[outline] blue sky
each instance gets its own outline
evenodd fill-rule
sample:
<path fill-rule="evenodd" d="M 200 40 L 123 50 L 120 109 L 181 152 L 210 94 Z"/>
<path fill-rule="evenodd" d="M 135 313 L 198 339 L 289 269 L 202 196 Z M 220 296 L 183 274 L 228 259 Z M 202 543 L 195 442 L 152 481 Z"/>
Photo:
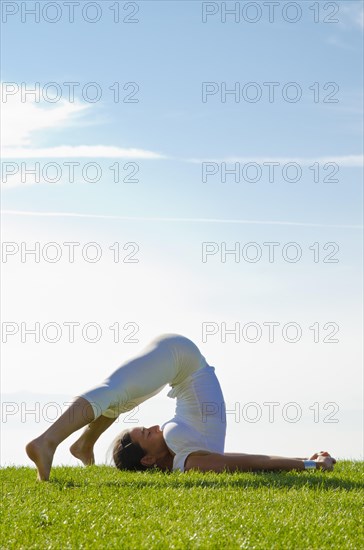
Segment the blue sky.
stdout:
<path fill-rule="evenodd" d="M 64 2 L 58 2 L 62 17 L 59 22 L 21 20 L 21 3 L 31 7 L 35 2 L 9 2 L 20 9 L 2 24 L 3 158 L 7 168 L 58 163 L 62 174 L 58 182 L 21 180 L 20 171 L 2 179 L 3 240 L 7 242 L 48 243 L 81 242 L 98 242 L 104 253 L 100 263 L 74 262 L 21 262 L 18 254 L 3 263 L 3 320 L 17 322 L 95 321 L 106 327 L 116 321 L 135 320 L 140 327 L 139 347 L 159 332 L 182 332 L 196 341 L 212 364 L 219 366 L 227 401 L 242 399 L 237 386 L 244 386 L 244 400 L 258 390 L 259 397 L 339 403 L 344 413 L 334 442 L 328 425 L 316 426 L 318 446 L 324 438 L 338 456 L 360 456 L 359 419 L 348 442 L 349 428 L 361 406 L 362 200 L 362 151 L 363 23 L 361 2 L 336 2 L 338 23 L 322 22 L 330 13 L 326 3 L 320 2 L 320 23 L 313 23 L 312 2 L 297 2 L 303 13 L 298 23 L 287 23 L 281 13 L 287 3 L 282 1 L 271 24 L 265 10 L 259 23 L 221 21 L 221 2 L 209 3 L 219 11 L 203 24 L 201 1 L 136 2 L 138 24 L 114 23 L 110 9 L 114 2 L 98 2 L 103 17 L 95 24 L 86 23 L 76 9 L 74 23 L 69 23 Z M 3 391 L 8 395 L 18 392 L 74 394 L 97 382 L 139 346 L 113 345 L 105 335 L 99 343 L 22 343 L 14 336 L 3 348 Z M 291 346 L 285 342 L 249 344 L 223 343 L 218 336 L 202 343 L 201 323 L 265 322 L 274 320 L 302 323 L 303 341 Z M 280 242 L 273 264 L 264 256 L 258 263 L 221 261 L 222 242 L 230 249 L 236 243 L 256 242 L 265 252 L 263 242 Z M 24 83 L 30 88 L 39 81 L 41 90 L 54 81 L 63 93 L 59 102 L 21 100 L 20 91 L 4 98 L 4 91 Z M 290 453 L 290 446 L 279 447 L 285 429 L 275 425 L 277 438 L 272 437 L 269 426 L 249 435 L 250 451 Z M 220 180 L 222 162 L 229 169 L 255 162 L 263 171 L 260 182 Z M 341 327 L 339 344 L 311 344 L 309 325 L 334 321 Z M 114 243 L 138 242 L 139 264 L 113 264 L 109 248 Z M 263 93 L 259 102 L 234 101 L 230 94 L 223 103 L 220 94 L 223 81 L 229 89 L 251 83 Z M 76 90 L 74 102 L 69 102 L 65 82 L 96 83 L 102 91 L 101 101 L 90 103 Z M 339 244 L 338 263 L 313 262 L 311 245 Z M 110 86 L 118 81 L 123 95 L 125 82 L 138 84 L 137 103 L 114 102 Z M 124 178 L 126 162 L 138 167 L 137 182 L 113 182 L 111 167 L 117 161 Z M 304 254 L 296 264 L 283 261 L 281 251 L 287 242 L 297 242 Z M 81 167 L 90 162 L 98 163 L 103 177 L 93 184 L 81 178 Z M 297 182 L 283 181 L 281 167 L 287 163 L 298 163 L 303 175 Z M 294 104 L 281 98 L 285 84 L 295 82 L 303 97 Z M 232 424 L 228 450 L 245 451 L 247 443 L 236 445 L 240 427 Z M 218 243 L 219 253 L 202 263 L 202 242 Z M 219 91 L 202 102 L 202 82 L 216 83 Z M 203 162 L 219 168 L 217 175 L 202 181 Z M 312 425 L 298 437 L 302 445 L 313 446 Z M 65 162 L 79 162 L 74 183 L 69 181 Z M 268 181 L 266 162 L 279 162 L 274 182 Z M 267 82 L 277 82 L 274 102 L 269 102 Z M 338 182 L 322 181 L 336 165 Z M 152 406 L 164 417 L 165 397 Z M 311 166 L 320 164 L 319 182 L 314 182 Z M 319 101 L 314 101 L 313 83 L 320 92 Z M 337 103 L 322 102 L 332 92 Z M 147 404 L 144 422 L 153 414 Z M 271 439 L 270 449 L 260 442 Z M 17 463 L 27 460 L 17 453 Z M 312 390 L 312 376 L 318 384 Z"/>

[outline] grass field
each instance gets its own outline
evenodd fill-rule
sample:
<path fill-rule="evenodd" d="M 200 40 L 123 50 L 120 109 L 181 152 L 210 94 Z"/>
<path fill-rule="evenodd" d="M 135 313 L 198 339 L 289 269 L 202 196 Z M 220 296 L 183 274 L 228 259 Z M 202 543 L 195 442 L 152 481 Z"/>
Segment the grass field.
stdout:
<path fill-rule="evenodd" d="M 51 483 L 39 483 L 35 482 L 35 470 L 28 468 L 7 468 L 0 471 L 2 493 L 0 549 L 65 549 L 69 548 L 116 549 L 184 548 L 319 549 L 364 549 L 363 525 L 363 462 L 342 461 L 337 464 L 333 472 L 309 471 L 297 472 L 213 474 L 205 473 L 120 472 L 112 467 L 94 466 L 87 468 L 57 467 L 52 470 Z"/>

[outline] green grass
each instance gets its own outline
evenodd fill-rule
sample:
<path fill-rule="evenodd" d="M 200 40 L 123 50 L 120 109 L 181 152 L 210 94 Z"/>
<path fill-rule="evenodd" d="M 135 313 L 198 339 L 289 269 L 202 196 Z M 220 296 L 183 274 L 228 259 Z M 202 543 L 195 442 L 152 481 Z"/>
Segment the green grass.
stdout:
<path fill-rule="evenodd" d="M 299 472 L 213 474 L 203 473 L 120 472 L 108 466 L 94 466 L 87 468 L 57 467 L 52 470 L 51 483 L 39 483 L 35 482 L 35 470 L 28 468 L 7 468 L 0 471 L 2 495 L 0 549 L 65 549 L 69 548 L 116 549 L 185 548 L 318 549 L 363 549 L 364 545 L 362 523 L 364 462 L 341 461 L 332 472 L 309 471 Z"/>

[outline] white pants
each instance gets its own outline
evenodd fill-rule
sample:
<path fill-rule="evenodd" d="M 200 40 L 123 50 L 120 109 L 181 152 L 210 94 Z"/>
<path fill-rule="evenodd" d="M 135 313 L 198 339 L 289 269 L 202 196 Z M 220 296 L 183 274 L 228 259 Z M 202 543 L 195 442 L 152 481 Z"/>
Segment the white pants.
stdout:
<path fill-rule="evenodd" d="M 111 418 L 117 418 L 120 414 L 131 410 L 136 406 L 160 392 L 166 385 L 175 386 L 184 382 L 187 378 L 200 369 L 207 366 L 207 362 L 200 352 L 197 346 L 190 340 L 183 336 L 175 334 L 165 334 L 156 338 L 143 350 L 141 354 L 132 359 L 125 362 L 108 378 L 103 383 L 80 396 L 84 398 L 91 403 L 96 418 L 101 415 Z M 214 395 L 210 386 L 206 396 L 200 396 L 207 402 L 214 401 Z M 221 391 L 217 381 L 218 390 Z"/>

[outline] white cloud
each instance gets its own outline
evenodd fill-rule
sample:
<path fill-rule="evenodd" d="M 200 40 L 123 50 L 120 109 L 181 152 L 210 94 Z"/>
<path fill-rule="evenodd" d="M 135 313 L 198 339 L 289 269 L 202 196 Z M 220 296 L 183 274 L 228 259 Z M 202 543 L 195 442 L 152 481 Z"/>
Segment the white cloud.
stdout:
<path fill-rule="evenodd" d="M 334 36 L 330 36 L 325 40 L 328 44 L 339 48 L 344 50 L 355 51 L 356 51 L 354 46 L 353 45 L 348 43 L 346 39 L 341 39 L 336 35 Z"/>
<path fill-rule="evenodd" d="M 75 146 L 63 145 L 61 146 L 46 148 L 26 148 L 16 147 L 8 148 L 6 147 L 2 149 L 2 154 L 3 158 L 15 158 L 19 159 L 28 158 L 111 158 L 136 159 L 161 159 L 166 158 L 164 155 L 151 151 L 134 148 L 123 148 L 115 146 L 93 145 L 94 146 L 85 145 Z"/>
<path fill-rule="evenodd" d="M 363 6 L 362 2 L 358 1 L 351 2 L 340 2 L 339 7 L 340 8 L 338 13 L 335 17 L 339 19 L 342 28 L 346 30 L 351 30 L 354 26 L 354 28 L 364 29 L 364 13 Z"/>
<path fill-rule="evenodd" d="M 2 124 L 1 122 L 2 140 L 2 146 L 5 151 L 15 147 L 25 147 L 31 144 L 32 134 L 37 131 L 63 127 L 68 126 L 75 123 L 75 116 L 85 112 L 89 109 L 89 105 L 78 103 L 61 102 L 58 105 L 51 108 L 46 108 L 35 102 L 21 102 L 20 97 L 12 96 L 8 96 L 5 102 L 1 104 Z M 1 94 L 1 101 L 5 100 Z"/>
<path fill-rule="evenodd" d="M 96 146 L 61 146 L 41 149 L 21 148 L 3 148 L 2 153 L 3 159 L 48 158 L 52 159 L 61 158 L 114 158 L 134 160 L 171 160 L 194 164 L 211 163 L 220 163 L 224 162 L 229 164 L 238 163 L 245 164 L 254 162 L 260 165 L 275 162 L 281 165 L 294 162 L 303 167 L 308 167 L 316 163 L 323 165 L 327 163 L 335 163 L 341 168 L 363 168 L 364 160 L 363 155 L 351 155 L 318 157 L 314 158 L 292 157 L 244 157 L 196 158 L 179 159 L 170 157 L 151 151 L 132 148 L 123 148 L 112 146 L 94 145 Z M 1 188 L 6 189 L 12 189 L 16 187 L 35 185 L 39 183 L 45 183 L 41 176 L 38 183 L 34 174 L 23 174 L 19 163 L 10 160 L 8 163 L 3 162 L 1 180 Z M 62 179 L 56 182 L 51 182 L 51 185 L 62 185 Z M 31 167 L 35 167 L 34 161 Z"/>
<path fill-rule="evenodd" d="M 357 41 L 358 37 L 362 42 L 362 34 L 364 27 L 364 10 L 362 1 L 342 1 L 336 4 L 337 12 L 332 17 L 339 21 L 335 23 L 328 21 L 327 30 L 329 31 L 328 35 L 323 34 L 324 41 L 329 45 L 345 51 L 357 53 L 361 52 L 362 44 Z M 330 11 L 334 8 L 334 3 L 327 3 L 327 7 L 323 6 L 323 10 L 329 16 Z M 360 98 L 360 105 L 362 109 L 362 98 Z M 350 32 L 350 37 L 347 36 Z"/>
<path fill-rule="evenodd" d="M 93 145 L 79 145 L 75 146 L 63 144 L 55 147 L 39 148 L 35 146 L 36 132 L 42 132 L 42 137 L 55 129 L 74 126 L 80 124 L 80 115 L 87 115 L 92 113 L 92 105 L 77 101 L 73 102 L 62 100 L 58 104 L 48 105 L 43 101 L 36 101 L 36 96 L 30 96 L 23 103 L 20 92 L 12 94 L 6 92 L 11 89 L 2 83 L 0 89 L 1 113 L 1 154 L 3 158 L 74 158 L 78 157 L 103 158 L 146 159 L 155 159 L 166 158 L 162 155 L 151 151 L 134 148 L 122 148 L 117 146 Z M 85 118 L 81 122 L 85 124 Z"/>
<path fill-rule="evenodd" d="M 242 164 L 253 162 L 260 164 L 273 162 L 277 162 L 283 164 L 295 162 L 301 166 L 310 166 L 316 162 L 323 164 L 332 162 L 337 164 L 341 167 L 362 167 L 364 164 L 364 155 L 333 155 L 331 156 L 306 158 L 302 157 L 235 157 L 207 158 L 202 159 L 200 158 L 190 158 L 184 160 L 187 162 L 200 164 L 204 162 L 219 163 L 223 162 L 230 163 L 234 163 L 238 162 Z"/>
<path fill-rule="evenodd" d="M 100 144 L 92 145 L 71 145 L 63 144 L 58 146 L 41 148 L 34 146 L 34 134 L 41 131 L 43 136 L 55 128 L 72 127 L 80 123 L 80 116 L 91 114 L 92 108 L 90 104 L 63 101 L 56 105 L 51 106 L 36 102 L 34 97 L 31 101 L 22 102 L 20 93 L 3 97 L 3 86 L 1 86 L 0 96 L 1 102 L 2 125 L 2 144 L 1 155 L 5 159 L 48 158 L 113 158 L 154 160 L 159 159 L 167 159 L 190 163 L 215 162 L 243 163 L 254 162 L 260 163 L 267 162 L 278 162 L 282 164 L 296 162 L 302 166 L 309 166 L 317 162 L 321 163 L 334 162 L 343 167 L 363 167 L 363 155 L 336 155 L 316 158 L 284 157 L 269 158 L 263 157 L 240 157 L 232 156 L 208 159 L 190 158 L 172 158 L 157 152 L 135 148 L 124 148 L 117 146 L 108 146 Z M 10 188 L 21 185 L 31 185 L 37 183 L 33 181 L 22 182 L 17 174 L 13 176 L 9 174 L 5 180 L 1 182 L 4 187 Z M 353 13 L 349 10 L 352 18 Z M 84 117 L 81 122 L 85 123 Z"/>
<path fill-rule="evenodd" d="M 233 219 L 205 218 L 183 218 L 173 217 L 169 218 L 163 217 L 133 217 L 112 215 L 94 214 L 89 214 L 70 212 L 42 212 L 30 211 L 4 210 L 0 214 L 7 215 L 49 217 L 67 217 L 93 219 L 105 219 L 127 221 L 152 222 L 200 223 L 219 224 L 233 224 L 256 225 L 268 225 L 291 226 L 314 227 L 336 228 L 347 229 L 362 229 L 361 225 L 336 225 L 313 223 L 269 220 L 255 220 Z"/>

